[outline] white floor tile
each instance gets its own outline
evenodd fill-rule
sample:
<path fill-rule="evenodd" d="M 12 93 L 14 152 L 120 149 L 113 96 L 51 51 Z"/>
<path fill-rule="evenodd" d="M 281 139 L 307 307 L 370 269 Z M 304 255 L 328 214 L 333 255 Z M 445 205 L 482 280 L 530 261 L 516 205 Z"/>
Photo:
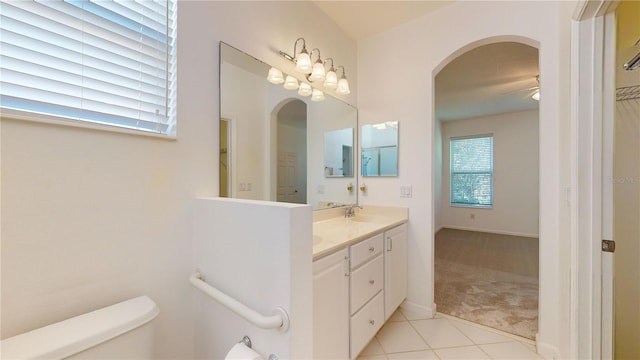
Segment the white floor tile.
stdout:
<path fill-rule="evenodd" d="M 407 320 L 399 309 L 398 309 L 391 315 L 387 321 L 392 322 L 401 321 L 405 321 Z"/>
<path fill-rule="evenodd" d="M 473 342 L 454 326 L 451 323 L 448 319 L 431 319 L 429 320 L 423 320 L 411 321 L 411 324 L 425 340 L 430 347 L 434 349 L 460 346 L 473 345 Z"/>
<path fill-rule="evenodd" d="M 476 344 L 488 344 L 506 342 L 510 342 L 514 339 L 489 331 L 479 327 L 456 321 L 451 321 L 451 323 Z"/>
<path fill-rule="evenodd" d="M 388 359 L 384 354 L 382 355 L 377 355 L 361 356 L 357 357 L 357 360 L 386 360 Z"/>
<path fill-rule="evenodd" d="M 490 359 L 481 349 L 476 346 L 467 346 L 461 347 L 448 348 L 433 350 L 441 360 L 467 360 L 486 359 Z"/>
<path fill-rule="evenodd" d="M 407 320 L 416 320 L 429 319 L 429 317 L 425 314 L 420 313 L 405 309 L 399 309 Z"/>
<path fill-rule="evenodd" d="M 516 341 L 512 342 L 495 344 L 479 345 L 491 358 L 498 360 L 503 359 L 508 360 L 519 359 L 517 360 L 530 359 L 538 360 L 543 358 L 529 349 L 526 345 Z"/>
<path fill-rule="evenodd" d="M 390 360 L 438 360 L 438 358 L 433 351 L 429 350 L 423 350 L 425 351 L 410 352 L 406 352 L 387 354 L 387 358 Z"/>
<path fill-rule="evenodd" d="M 381 329 L 376 336 L 386 354 L 391 353 L 412 351 L 425 350 L 430 349 L 424 341 L 411 325 L 407 322 L 388 322 Z"/>
<path fill-rule="evenodd" d="M 381 346 L 377 339 L 374 337 L 371 341 L 360 354 L 362 356 L 366 356 L 384 354 L 384 351 Z"/>

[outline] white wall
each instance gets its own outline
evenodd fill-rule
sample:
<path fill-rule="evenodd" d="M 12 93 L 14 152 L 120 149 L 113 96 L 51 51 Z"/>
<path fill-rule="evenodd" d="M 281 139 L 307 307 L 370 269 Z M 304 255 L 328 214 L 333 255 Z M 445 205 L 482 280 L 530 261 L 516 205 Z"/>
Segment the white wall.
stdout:
<path fill-rule="evenodd" d="M 442 186 L 441 223 L 443 227 L 534 237 L 538 236 L 539 195 L 538 148 L 538 111 L 525 111 L 454 121 L 442 122 Z M 457 137 L 479 135 L 493 134 L 494 153 L 493 206 L 489 208 L 477 208 L 450 206 L 450 138 Z"/>
<path fill-rule="evenodd" d="M 194 200 L 194 267 L 198 268 L 207 283 L 265 316 L 270 316 L 277 307 L 283 308 L 290 316 L 290 328 L 287 332 L 271 329 L 260 329 L 235 314 L 194 288 L 196 318 L 195 359 L 222 359 L 231 347 L 246 335 L 252 339 L 253 349 L 267 358 L 272 353 L 283 359 L 307 359 L 311 357 L 312 334 L 312 214 L 310 206 L 304 205 L 248 200 L 206 198 Z"/>
<path fill-rule="evenodd" d="M 561 189 L 569 184 L 570 88 L 570 18 L 574 5 L 570 2 L 502 2 L 476 1 L 456 3 L 360 42 L 358 49 L 359 94 L 358 99 L 360 123 L 374 123 L 396 119 L 400 122 L 399 163 L 399 176 L 395 178 L 366 178 L 369 194 L 361 199 L 364 204 L 380 204 L 409 207 L 409 286 L 407 306 L 433 313 L 433 242 L 436 195 L 434 177 L 434 77 L 449 61 L 472 48 L 496 41 L 519 41 L 539 48 L 541 84 L 544 97 L 540 103 L 540 218 L 541 272 L 538 350 L 547 356 L 569 356 L 569 297 L 570 232 L 569 209 L 561 196 Z M 413 185 L 413 198 L 399 198 L 400 185 Z"/>
<path fill-rule="evenodd" d="M 264 160 L 264 151 L 267 141 L 268 125 L 267 121 L 260 121 L 265 119 L 267 95 L 267 83 L 264 78 L 259 78 L 254 74 L 224 61 L 220 73 L 221 78 L 226 90 L 221 96 L 222 117 L 231 120 L 232 136 L 231 150 L 232 154 L 231 168 L 232 174 L 232 194 L 235 198 L 269 200 L 268 185 L 268 180 L 265 176 L 267 165 Z M 242 189 L 239 183 L 250 184 L 250 191 L 246 186 Z M 256 91 L 249 91 L 245 89 L 253 89 Z"/>
<path fill-rule="evenodd" d="M 292 52 L 294 39 L 303 35 L 311 46 L 320 48 L 348 69 L 352 93 L 344 99 L 354 104 L 357 94 L 356 54 L 354 42 L 344 37 L 314 5 L 306 2 L 248 2 L 180 1 L 178 5 L 178 140 L 168 140 L 5 119 L 1 119 L 2 209 L 2 251 L 1 338 L 7 337 L 141 294 L 147 294 L 157 302 L 162 312 L 157 319 L 156 358 L 190 358 L 193 354 L 192 290 L 186 279 L 193 270 L 191 255 L 191 219 L 188 209 L 194 197 L 218 195 L 218 42 L 222 40 L 270 63 L 282 61 L 273 49 Z"/>

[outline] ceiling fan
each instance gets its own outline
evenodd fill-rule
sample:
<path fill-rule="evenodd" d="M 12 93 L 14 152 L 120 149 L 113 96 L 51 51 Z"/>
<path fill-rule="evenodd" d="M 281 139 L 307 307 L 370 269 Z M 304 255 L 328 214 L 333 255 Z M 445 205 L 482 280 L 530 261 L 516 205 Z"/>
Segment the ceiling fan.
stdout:
<path fill-rule="evenodd" d="M 535 79 L 537 84 L 534 86 L 526 88 L 520 89 L 515 90 L 504 93 L 501 95 L 506 95 L 525 91 L 529 91 L 526 96 L 522 97 L 525 98 L 530 97 L 537 101 L 539 101 L 540 97 L 540 82 L 539 84 L 540 76 L 536 75 Z"/>

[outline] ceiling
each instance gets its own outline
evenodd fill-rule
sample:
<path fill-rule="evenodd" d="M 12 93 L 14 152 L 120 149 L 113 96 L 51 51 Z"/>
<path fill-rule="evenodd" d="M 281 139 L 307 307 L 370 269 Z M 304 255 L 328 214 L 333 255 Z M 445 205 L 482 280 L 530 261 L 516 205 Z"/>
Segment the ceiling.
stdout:
<path fill-rule="evenodd" d="M 538 85 L 536 78 L 538 74 L 538 49 L 518 43 L 507 42 L 486 45 L 469 51 L 461 55 L 446 66 L 436 77 L 436 117 L 442 120 L 454 120 L 517 111 L 536 109 L 539 103 L 530 98 L 533 90 L 526 90 Z M 455 0 L 439 1 L 327 1 L 317 0 L 313 2 L 325 13 L 351 38 L 356 41 L 378 34 L 403 23 L 453 4 Z"/>

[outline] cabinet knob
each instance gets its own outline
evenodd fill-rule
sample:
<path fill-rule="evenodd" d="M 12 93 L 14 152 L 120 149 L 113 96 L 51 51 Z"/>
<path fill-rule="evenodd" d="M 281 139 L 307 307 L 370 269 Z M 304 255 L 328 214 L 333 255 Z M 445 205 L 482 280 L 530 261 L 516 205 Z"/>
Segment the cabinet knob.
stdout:
<path fill-rule="evenodd" d="M 375 320 L 369 320 L 369 324 L 373 326 L 375 324 Z"/>
<path fill-rule="evenodd" d="M 375 250 L 376 249 L 372 246 L 370 247 L 369 248 L 369 252 L 374 252 Z"/>
<path fill-rule="evenodd" d="M 369 280 L 369 284 L 373 285 L 375 282 L 374 280 Z"/>

